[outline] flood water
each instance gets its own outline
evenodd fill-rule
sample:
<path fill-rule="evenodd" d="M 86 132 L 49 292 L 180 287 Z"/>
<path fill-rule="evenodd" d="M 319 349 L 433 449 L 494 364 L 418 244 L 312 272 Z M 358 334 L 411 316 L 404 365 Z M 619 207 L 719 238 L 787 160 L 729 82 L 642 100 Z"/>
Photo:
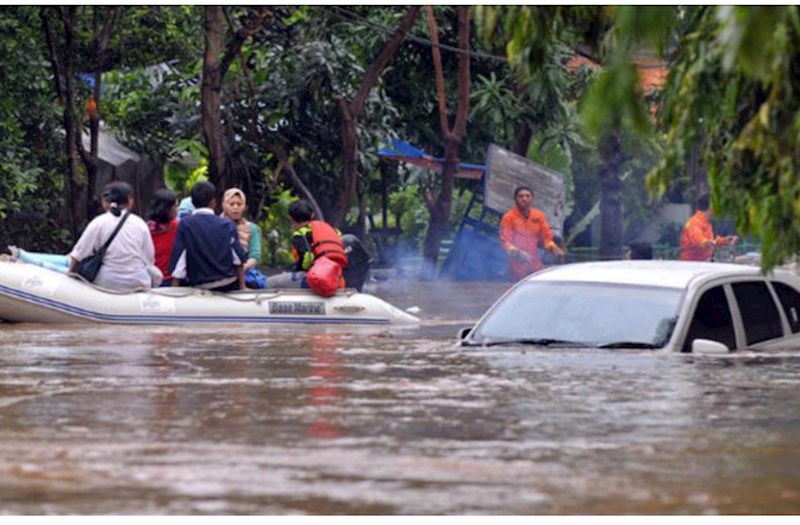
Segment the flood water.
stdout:
<path fill-rule="evenodd" d="M 424 323 L 417 328 L 199 326 L 194 327 L 0 325 L 0 514 L 798 514 L 800 504 L 800 350 L 701 358 L 640 351 L 490 348 L 465 350 L 452 345 L 458 328 L 472 323 L 509 286 L 504 283 L 424 283 L 397 281 L 371 285 L 368 290 L 402 308 L 418 306 Z"/>

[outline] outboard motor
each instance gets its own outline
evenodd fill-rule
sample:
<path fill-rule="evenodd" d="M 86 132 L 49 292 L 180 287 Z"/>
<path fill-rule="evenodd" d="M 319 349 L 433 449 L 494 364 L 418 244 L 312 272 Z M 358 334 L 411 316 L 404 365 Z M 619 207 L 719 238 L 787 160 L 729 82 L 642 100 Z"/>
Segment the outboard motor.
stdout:
<path fill-rule="evenodd" d="M 342 237 L 348 259 L 348 266 L 343 271 L 343 275 L 345 279 L 347 287 L 354 288 L 361 293 L 369 271 L 369 266 L 373 260 L 362 243 L 359 238 L 351 234 L 344 234 Z"/>

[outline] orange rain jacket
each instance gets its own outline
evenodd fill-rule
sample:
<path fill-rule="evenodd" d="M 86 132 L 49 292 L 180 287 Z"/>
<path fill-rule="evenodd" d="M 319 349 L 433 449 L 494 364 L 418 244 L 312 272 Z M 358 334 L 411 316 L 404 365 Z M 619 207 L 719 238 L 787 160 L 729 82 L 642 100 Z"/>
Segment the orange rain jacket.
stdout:
<path fill-rule="evenodd" d="M 680 260 L 685 261 L 709 261 L 714 253 L 715 247 L 724 245 L 724 238 L 720 236 L 715 237 L 711 224 L 702 212 L 699 209 L 686 223 L 683 229 L 680 239 Z M 705 246 L 704 243 L 709 240 L 714 240 L 715 246 Z"/>
<path fill-rule="evenodd" d="M 512 277 L 516 280 L 541 269 L 543 265 L 538 252 L 538 246 L 541 245 L 551 251 L 555 246 L 552 232 L 544 214 L 540 210 L 532 208 L 527 218 L 515 207 L 506 213 L 501 219 L 499 234 L 502 248 L 510 255 L 513 250 L 519 250 L 528 254 L 530 258 L 530 264 L 514 258 L 509 258 L 509 269 Z"/>

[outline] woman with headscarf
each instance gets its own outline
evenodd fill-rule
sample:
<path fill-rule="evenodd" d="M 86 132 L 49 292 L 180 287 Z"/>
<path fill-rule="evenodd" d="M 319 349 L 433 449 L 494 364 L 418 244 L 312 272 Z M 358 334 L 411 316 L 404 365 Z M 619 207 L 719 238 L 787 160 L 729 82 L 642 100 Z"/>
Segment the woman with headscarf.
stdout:
<path fill-rule="evenodd" d="M 226 217 L 233 221 L 236 225 L 240 243 L 247 251 L 247 260 L 243 266 L 245 273 L 245 281 L 248 288 L 266 288 L 266 277 L 256 268 L 261 260 L 261 231 L 258 225 L 245 219 L 246 205 L 246 197 L 242 190 L 237 188 L 231 188 L 225 191 L 222 204 L 223 210 L 221 216 Z"/>

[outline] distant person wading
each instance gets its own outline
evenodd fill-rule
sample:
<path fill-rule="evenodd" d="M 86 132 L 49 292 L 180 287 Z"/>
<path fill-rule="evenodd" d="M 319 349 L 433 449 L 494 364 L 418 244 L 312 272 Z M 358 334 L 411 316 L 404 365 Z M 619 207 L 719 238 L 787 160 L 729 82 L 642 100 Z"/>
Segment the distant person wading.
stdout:
<path fill-rule="evenodd" d="M 697 202 L 697 212 L 685 223 L 680 239 L 680 261 L 710 261 L 717 247 L 736 244 L 738 236 L 715 236 L 710 220 L 713 218 L 713 212 L 710 206 L 709 196 L 705 194 L 700 197 Z"/>
<path fill-rule="evenodd" d="M 511 279 L 516 281 L 544 267 L 538 252 L 539 245 L 543 247 L 548 251 L 560 256 L 564 255 L 564 251 L 554 242 L 553 234 L 545 216 L 541 211 L 532 207 L 534 193 L 529 187 L 521 186 L 514 191 L 515 207 L 507 212 L 501 219 L 499 234 L 502 248 L 509 254 L 509 270 Z"/>

